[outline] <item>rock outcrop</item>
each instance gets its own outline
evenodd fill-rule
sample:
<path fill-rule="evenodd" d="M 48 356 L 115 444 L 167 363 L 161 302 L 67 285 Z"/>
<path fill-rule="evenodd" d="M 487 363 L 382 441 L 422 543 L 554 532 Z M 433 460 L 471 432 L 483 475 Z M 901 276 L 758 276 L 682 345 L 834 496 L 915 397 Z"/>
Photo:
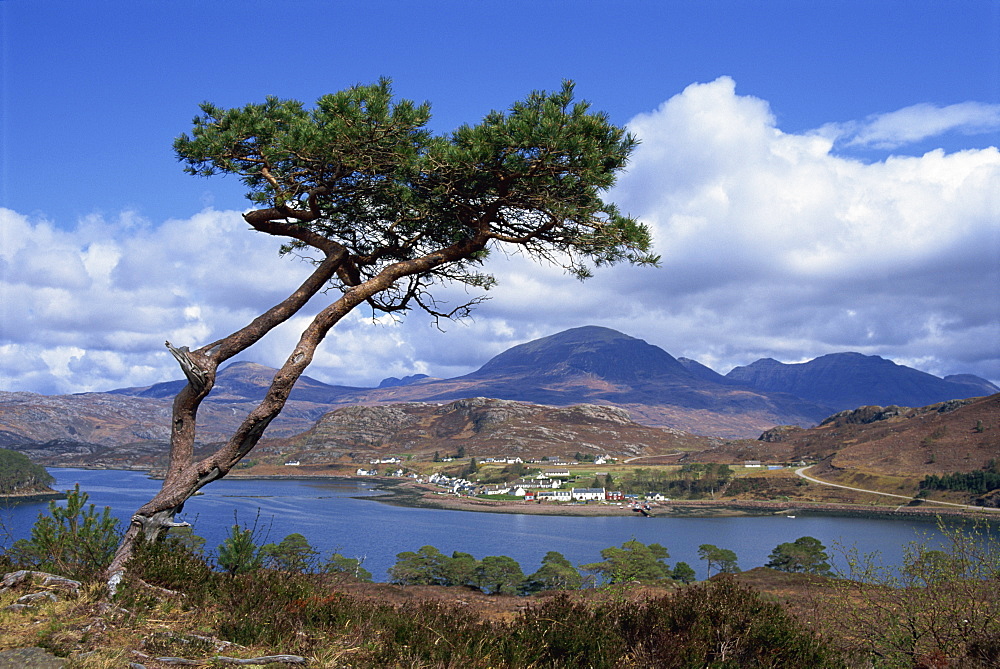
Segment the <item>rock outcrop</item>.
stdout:
<path fill-rule="evenodd" d="M 577 452 L 619 456 L 654 455 L 707 446 L 710 440 L 674 430 L 664 430 L 641 425 L 631 420 L 625 411 L 617 407 L 589 405 L 554 407 L 485 398 L 470 398 L 448 403 L 409 403 L 389 406 L 349 407 L 330 412 L 305 434 L 283 441 L 282 450 L 303 463 L 323 462 L 346 456 L 359 460 L 384 454 L 404 453 L 416 456 L 453 453 L 461 449 L 468 455 L 518 455 L 524 457 L 554 456 L 571 457 Z"/>

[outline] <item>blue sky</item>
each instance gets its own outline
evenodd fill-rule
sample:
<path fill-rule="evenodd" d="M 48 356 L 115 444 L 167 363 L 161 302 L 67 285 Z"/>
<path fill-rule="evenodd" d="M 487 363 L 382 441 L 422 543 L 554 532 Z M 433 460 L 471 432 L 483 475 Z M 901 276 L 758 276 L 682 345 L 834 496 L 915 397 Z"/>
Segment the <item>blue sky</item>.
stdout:
<path fill-rule="evenodd" d="M 161 341 L 198 345 L 280 298 L 273 276 L 286 275 L 291 286 L 301 269 L 275 258 L 268 240 L 248 239 L 236 213 L 246 205 L 236 181 L 184 176 L 169 147 L 206 100 L 229 107 L 275 95 L 308 101 L 352 84 L 390 76 L 399 96 L 433 103 L 433 129 L 444 133 L 531 92 L 575 79 L 578 94 L 639 134 L 644 142 L 613 195 L 623 208 L 653 224 L 664 263 L 661 270 L 610 269 L 584 284 L 517 260 L 495 267 L 502 285 L 473 321 L 438 332 L 417 315 L 400 324 L 353 320 L 335 334 L 310 374 L 334 384 L 373 385 L 386 376 L 464 374 L 511 345 L 585 323 L 609 326 L 724 371 L 766 356 L 792 363 L 843 349 L 879 355 L 937 374 L 974 373 L 1000 382 L 1000 203 L 1000 1 L 937 2 L 562 1 L 506 2 L 67 2 L 0 0 L 2 67 L 2 150 L 0 154 L 0 389 L 69 392 L 149 383 L 178 376 Z M 291 327 L 246 357 L 277 365 L 287 353 Z"/>

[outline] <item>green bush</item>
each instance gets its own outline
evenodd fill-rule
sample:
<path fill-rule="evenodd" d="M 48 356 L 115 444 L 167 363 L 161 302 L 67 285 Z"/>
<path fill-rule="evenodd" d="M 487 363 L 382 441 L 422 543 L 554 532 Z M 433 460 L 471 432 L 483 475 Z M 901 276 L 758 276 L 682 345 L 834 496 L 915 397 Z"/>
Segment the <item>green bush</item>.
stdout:
<path fill-rule="evenodd" d="M 584 570 L 601 574 L 607 583 L 618 584 L 635 582 L 652 583 L 671 578 L 671 568 L 663 561 L 670 557 L 667 549 L 658 543 L 645 544 L 633 539 L 623 543 L 621 548 L 611 547 L 602 550 L 600 554 L 605 559 L 601 562 L 582 565 Z"/>
<path fill-rule="evenodd" d="M 363 567 L 364 558 L 349 558 L 338 552 L 334 552 L 322 566 L 321 571 L 328 574 L 345 575 L 360 581 L 372 582 L 373 578 L 372 573 Z"/>
<path fill-rule="evenodd" d="M 242 645 L 262 645 L 288 649 L 289 652 L 309 650 L 308 640 L 298 634 L 304 626 L 301 603 L 316 594 L 317 590 L 307 575 L 293 573 L 261 572 L 236 573 L 230 577 L 216 580 L 213 597 L 222 614 L 216 632 L 223 638 Z"/>
<path fill-rule="evenodd" d="M 219 547 L 217 560 L 219 567 L 231 575 L 250 572 L 263 568 L 265 556 L 256 542 L 256 525 L 252 528 L 243 528 L 236 522 L 230 529 L 230 533 Z"/>
<path fill-rule="evenodd" d="M 261 547 L 259 553 L 268 567 L 286 571 L 306 572 L 313 571 L 316 567 L 317 560 L 319 553 L 309 544 L 307 539 L 300 533 L 293 533 L 288 535 L 278 544 L 268 543 Z"/>
<path fill-rule="evenodd" d="M 830 582 L 830 594 L 823 600 L 823 621 L 832 637 L 839 639 L 846 650 L 880 658 L 880 668 L 915 667 L 926 658 L 941 656 L 953 666 L 976 668 L 1000 666 L 1000 605 L 1000 542 L 993 527 L 971 523 L 946 524 L 939 520 L 939 530 L 943 536 L 940 547 L 926 538 L 904 546 L 903 566 L 884 565 L 878 553 L 863 555 L 855 548 L 837 547 L 843 552 L 847 568 L 841 579 Z M 989 662 L 981 659 L 993 653 Z"/>
<path fill-rule="evenodd" d="M 32 529 L 30 538 L 16 541 L 8 551 L 9 560 L 21 567 L 41 570 L 80 580 L 90 580 L 100 576 L 109 564 L 120 541 L 119 521 L 111 515 L 110 507 L 105 507 L 102 513 L 97 512 L 94 504 L 87 504 L 89 494 L 80 491 L 78 483 L 72 491 L 68 491 L 65 507 L 52 500 L 48 505 L 49 515 L 40 514 Z"/>

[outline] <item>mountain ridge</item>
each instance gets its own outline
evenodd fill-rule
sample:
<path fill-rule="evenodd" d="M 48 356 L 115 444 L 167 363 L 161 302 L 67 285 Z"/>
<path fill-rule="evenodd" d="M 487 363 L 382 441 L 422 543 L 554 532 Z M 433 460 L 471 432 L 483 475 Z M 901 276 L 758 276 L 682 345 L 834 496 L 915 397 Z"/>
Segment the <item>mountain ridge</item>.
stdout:
<path fill-rule="evenodd" d="M 724 377 L 729 380 L 758 390 L 787 392 L 838 411 L 869 405 L 925 406 L 946 400 L 1000 392 L 999 388 L 984 379 L 970 375 L 955 375 L 943 378 L 884 359 L 855 352 L 843 352 L 824 355 L 803 363 L 783 363 L 771 358 L 760 359 L 749 365 L 734 368 Z"/>
<path fill-rule="evenodd" d="M 412 402 L 446 403 L 478 396 L 550 406 L 608 405 L 622 408 L 643 425 L 727 438 L 755 437 L 775 425 L 813 426 L 837 411 L 870 404 L 920 406 L 943 400 L 1000 391 L 986 380 L 970 375 L 954 375 L 950 381 L 879 358 L 855 353 L 822 355 L 820 365 L 790 365 L 766 359 L 722 375 L 696 361 L 675 357 L 646 341 L 606 328 L 586 325 L 518 345 L 491 358 L 474 372 L 448 380 L 419 376 L 384 380 L 378 388 L 337 387 L 303 375 L 294 389 L 284 411 L 268 429 L 267 438 L 283 438 L 306 431 L 327 412 L 349 404 L 366 406 Z M 169 403 L 185 381 L 171 381 L 146 387 L 64 396 L 43 396 L 26 393 L 0 393 L 0 446 L 23 440 L 34 444 L 57 439 L 100 444 L 160 441 L 169 438 Z M 199 433 L 202 443 L 225 439 L 266 391 L 275 370 L 252 362 L 234 362 L 219 371 L 215 389 L 203 405 L 199 418 Z M 894 388 L 910 391 L 924 381 L 930 401 L 909 401 L 906 395 L 891 396 Z M 858 401 L 844 406 L 841 398 L 819 392 L 831 384 Z M 790 388 L 808 397 L 782 391 Z"/>

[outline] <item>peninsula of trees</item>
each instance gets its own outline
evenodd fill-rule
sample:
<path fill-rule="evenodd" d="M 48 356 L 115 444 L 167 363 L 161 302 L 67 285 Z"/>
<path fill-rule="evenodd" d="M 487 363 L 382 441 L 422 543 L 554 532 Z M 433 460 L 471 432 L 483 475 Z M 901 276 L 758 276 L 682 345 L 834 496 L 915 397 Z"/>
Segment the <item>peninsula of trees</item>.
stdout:
<path fill-rule="evenodd" d="M 55 479 L 40 465 L 34 463 L 24 454 L 6 449 L 0 449 L 0 495 L 20 495 L 53 492 L 49 486 Z"/>

